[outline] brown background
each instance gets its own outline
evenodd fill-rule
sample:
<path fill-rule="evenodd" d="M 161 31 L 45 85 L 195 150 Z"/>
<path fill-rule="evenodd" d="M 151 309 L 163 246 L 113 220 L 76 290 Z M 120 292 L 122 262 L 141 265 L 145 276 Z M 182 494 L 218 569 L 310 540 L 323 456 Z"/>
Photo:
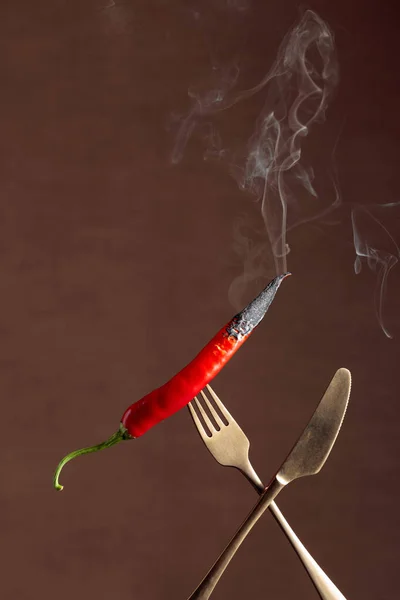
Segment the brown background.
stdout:
<path fill-rule="evenodd" d="M 125 407 L 180 369 L 234 313 L 226 291 L 242 267 L 233 249 L 233 227 L 239 215 L 255 208 L 223 167 L 202 161 L 202 148 L 194 141 L 178 167 L 168 161 L 175 132 L 168 127 L 171 113 L 188 109 L 187 88 L 210 70 L 207 43 L 192 19 L 195 3 L 122 0 L 106 10 L 107 0 L 21 2 L 0 3 L 1 82 L 0 359 L 1 437 L 1 596 L 18 600 L 88 598 L 184 599 L 188 596 L 255 501 L 254 491 L 235 471 L 219 468 L 201 444 L 185 409 L 140 439 L 69 464 L 62 476 L 65 490 L 59 495 L 52 488 L 52 473 L 59 459 L 71 449 L 103 440 L 115 430 Z M 372 302 L 376 276 L 365 268 L 356 278 L 350 224 L 344 217 L 344 226 L 325 236 L 324 229 L 305 226 L 293 233 L 289 266 L 294 276 L 285 282 L 263 324 L 213 384 L 252 441 L 251 459 L 263 479 L 268 480 L 301 430 L 338 366 L 352 370 L 354 386 L 348 416 L 332 455 L 320 476 L 297 482 L 282 494 L 279 504 L 297 533 L 349 599 L 392 599 L 398 595 L 398 429 L 400 321 L 398 314 L 400 267 L 391 271 L 385 317 L 395 337 L 389 341 L 378 327 Z M 335 154 L 343 202 L 398 202 L 398 21 L 389 4 L 315 1 L 311 6 L 334 29 L 341 68 L 340 89 L 328 113 L 327 134 L 343 128 Z M 316 598 L 313 588 L 270 515 L 264 517 L 240 551 L 215 592 L 215 598 Z M 256 82 L 272 62 L 281 39 L 299 14 L 296 1 L 250 2 L 244 18 L 251 34 L 242 50 L 253 69 L 248 81 Z M 205 6 L 217 15 L 209 40 L 228 19 L 222 0 Z M 399 210 L 392 212 L 389 221 L 391 233 L 400 240 Z M 232 3 L 237 25 L 243 3 Z"/>

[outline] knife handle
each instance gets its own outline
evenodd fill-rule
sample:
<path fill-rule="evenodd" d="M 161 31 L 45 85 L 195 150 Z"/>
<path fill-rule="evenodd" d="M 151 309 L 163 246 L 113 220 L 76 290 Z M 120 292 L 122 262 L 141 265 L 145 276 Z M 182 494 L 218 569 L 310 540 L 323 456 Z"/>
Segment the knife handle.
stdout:
<path fill-rule="evenodd" d="M 283 489 L 284 485 L 274 478 L 271 484 L 264 491 L 259 500 L 220 556 L 214 564 L 200 584 L 187 600 L 207 600 L 211 595 L 214 589 L 229 563 L 242 543 L 253 527 L 274 499 L 279 493 Z"/>

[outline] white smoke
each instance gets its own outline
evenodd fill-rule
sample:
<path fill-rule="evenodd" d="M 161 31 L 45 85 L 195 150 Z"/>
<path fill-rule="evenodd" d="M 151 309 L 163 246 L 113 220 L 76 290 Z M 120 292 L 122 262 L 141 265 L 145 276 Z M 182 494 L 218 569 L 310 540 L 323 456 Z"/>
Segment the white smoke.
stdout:
<path fill-rule="evenodd" d="M 377 318 L 382 330 L 389 339 L 393 337 L 384 322 L 383 315 L 383 307 L 387 285 L 388 275 L 391 270 L 398 262 L 400 255 L 400 249 L 386 227 L 375 217 L 367 207 L 359 205 L 352 209 L 351 216 L 353 231 L 354 246 L 356 254 L 354 269 L 356 274 L 360 274 L 364 262 L 377 275 L 377 279 L 375 293 L 375 310 Z"/>
<path fill-rule="evenodd" d="M 287 258 L 290 251 L 287 234 L 300 224 L 321 219 L 342 204 L 339 188 L 331 166 L 332 193 L 328 199 L 325 192 L 321 201 L 315 177 L 315 168 L 305 160 L 304 142 L 315 124 L 325 121 L 325 113 L 339 80 L 339 72 L 333 34 L 328 25 L 313 11 L 307 10 L 285 36 L 279 47 L 275 60 L 260 82 L 249 89 L 236 91 L 240 72 L 237 59 L 229 67 L 213 66 L 213 83 L 204 90 L 189 90 L 191 105 L 186 115 L 179 119 L 179 127 L 171 157 L 172 163 L 178 163 L 183 157 L 186 146 L 194 132 L 200 132 L 207 145 L 205 156 L 229 161 L 229 153 L 214 122 L 217 115 L 252 97 L 262 98 L 262 104 L 251 135 L 241 153 L 243 161 L 231 159 L 231 171 L 241 188 L 254 194 L 259 204 L 264 228 L 263 235 L 246 219 L 239 219 L 234 230 L 235 249 L 242 260 L 243 271 L 230 285 L 229 298 L 235 306 L 239 305 L 238 299 L 248 283 L 266 275 L 268 271 L 268 261 L 272 251 L 277 275 L 288 271 Z M 346 203 L 350 206 L 354 246 L 356 253 L 355 271 L 359 274 L 363 260 L 372 269 L 377 271 L 376 312 L 381 327 L 386 336 L 392 337 L 383 321 L 383 306 L 388 274 L 398 260 L 399 249 L 390 233 L 366 207 Z M 318 164 L 318 175 L 322 168 Z"/>
<path fill-rule="evenodd" d="M 181 121 L 171 158 L 172 162 L 179 162 L 182 158 L 186 144 L 196 128 L 213 114 L 227 109 L 257 94 L 265 94 L 264 105 L 257 120 L 254 131 L 248 142 L 248 149 L 242 170 L 236 169 L 236 173 L 241 172 L 239 184 L 257 195 L 261 203 L 261 212 L 275 261 L 277 274 L 287 271 L 286 256 L 290 250 L 286 240 L 288 228 L 294 227 L 297 221 L 302 221 L 297 211 L 291 219 L 290 204 L 296 205 L 297 201 L 291 187 L 301 185 L 307 193 L 316 198 L 318 194 L 313 186 L 313 169 L 301 163 L 301 142 L 309 133 L 314 123 L 323 121 L 330 96 L 338 81 L 338 66 L 336 58 L 333 35 L 326 23 L 313 11 L 307 10 L 299 21 L 287 34 L 280 45 L 275 62 L 260 82 L 249 90 L 234 92 L 239 73 L 237 65 L 223 72 L 214 69 L 215 85 L 203 93 L 188 91 L 193 104 L 188 113 Z"/>

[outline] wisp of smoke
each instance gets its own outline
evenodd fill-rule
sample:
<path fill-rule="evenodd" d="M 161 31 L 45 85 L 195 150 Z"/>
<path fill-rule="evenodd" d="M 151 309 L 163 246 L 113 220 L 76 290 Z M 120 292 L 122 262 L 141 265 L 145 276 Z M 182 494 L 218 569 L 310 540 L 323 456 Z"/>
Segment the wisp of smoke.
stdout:
<path fill-rule="evenodd" d="M 313 170 L 301 164 L 301 142 L 308 134 L 313 123 L 324 121 L 328 99 L 338 80 L 338 71 L 333 36 L 328 27 L 313 11 L 307 11 L 299 22 L 286 36 L 281 44 L 273 67 L 261 83 L 254 89 L 253 93 L 268 85 L 267 98 L 250 141 L 242 186 L 256 192 L 261 199 L 261 211 L 273 252 L 277 272 L 284 272 L 288 269 L 286 257 L 290 249 L 286 240 L 288 229 L 294 227 L 296 219 L 289 221 L 288 210 L 297 203 L 291 188 L 292 182 L 302 186 L 308 194 L 317 197 L 313 182 Z M 321 62 L 320 69 L 311 60 L 309 55 L 316 50 Z"/>
<path fill-rule="evenodd" d="M 354 266 L 355 273 L 360 274 L 362 267 L 362 263 L 366 262 L 369 268 L 373 271 L 377 273 L 377 280 L 375 292 L 375 309 L 377 318 L 382 330 L 389 339 L 393 337 L 384 323 L 383 318 L 383 306 L 387 284 L 388 275 L 391 270 L 398 262 L 400 255 L 400 249 L 391 235 L 378 219 L 376 219 L 366 207 L 360 205 L 353 208 L 351 214 L 353 233 L 354 246 L 356 255 Z"/>
<path fill-rule="evenodd" d="M 294 227 L 324 217 L 342 203 L 335 177 L 332 178 L 334 193 L 331 203 L 314 202 L 318 197 L 314 177 L 314 169 L 303 160 L 302 144 L 314 124 L 324 121 L 327 107 L 338 82 L 339 74 L 333 35 L 328 25 L 313 11 L 307 10 L 285 36 L 279 47 L 274 63 L 258 84 L 244 91 L 235 91 L 240 76 L 237 64 L 230 68 L 213 67 L 213 85 L 205 91 L 190 90 L 191 105 L 187 114 L 181 118 L 171 158 L 172 163 L 178 163 L 182 158 L 188 141 L 196 130 L 201 130 L 208 145 L 206 156 L 226 159 L 228 155 L 223 146 L 221 137 L 211 121 L 212 116 L 256 95 L 263 95 L 263 104 L 256 120 L 253 132 L 246 145 L 243 164 L 231 164 L 231 169 L 241 188 L 254 194 L 259 202 L 265 231 L 262 242 L 256 228 L 252 227 L 249 236 L 249 222 L 239 221 L 234 231 L 235 248 L 242 261 L 244 271 L 230 283 L 229 298 L 233 305 L 240 306 L 239 296 L 248 283 L 255 279 L 266 275 L 268 248 L 272 251 L 277 275 L 287 271 L 287 256 L 290 251 L 287 235 Z M 375 301 L 377 318 L 385 335 L 392 337 L 383 322 L 383 305 L 389 272 L 398 261 L 399 249 L 391 235 L 366 207 L 358 205 L 351 209 L 354 247 L 356 252 L 355 273 L 360 272 L 363 261 L 378 274 Z M 391 250 L 383 249 L 388 241 Z M 379 239 L 371 241 L 376 232 Z"/>
<path fill-rule="evenodd" d="M 188 92 L 193 102 L 187 115 L 182 119 L 176 139 L 171 159 L 174 164 L 182 159 L 186 144 L 201 120 L 262 92 L 266 98 L 249 141 L 244 166 L 241 170 L 240 187 L 256 194 L 261 202 L 261 212 L 273 254 L 277 273 L 281 273 L 287 270 L 286 256 L 290 250 L 286 240 L 288 228 L 294 227 L 301 219 L 288 216 L 290 205 L 296 206 L 296 198 L 291 188 L 293 184 L 300 186 L 313 197 L 318 197 L 313 185 L 313 170 L 301 164 L 301 142 L 308 134 L 314 123 L 323 121 L 329 98 L 338 81 L 338 69 L 332 32 L 327 25 L 315 12 L 308 10 L 294 27 L 287 33 L 280 46 L 275 62 L 260 82 L 249 90 L 233 93 L 239 74 L 238 69 L 225 72 L 213 89 L 203 93 Z M 252 277 L 247 273 L 246 278 Z"/>

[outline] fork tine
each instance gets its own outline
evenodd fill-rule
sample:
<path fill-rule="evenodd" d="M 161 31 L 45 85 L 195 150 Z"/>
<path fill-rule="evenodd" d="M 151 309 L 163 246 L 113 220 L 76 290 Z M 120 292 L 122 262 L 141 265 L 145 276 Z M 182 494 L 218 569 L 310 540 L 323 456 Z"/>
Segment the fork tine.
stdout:
<path fill-rule="evenodd" d="M 231 422 L 236 423 L 236 422 L 226 407 L 208 383 L 206 386 L 210 394 L 217 405 L 221 412 L 228 422 Z"/>
<path fill-rule="evenodd" d="M 216 422 L 219 426 L 220 428 L 225 427 L 225 425 L 218 414 L 213 406 L 210 401 L 205 394 L 203 390 L 201 390 L 201 394 L 203 399 Z"/>
<path fill-rule="evenodd" d="M 200 412 L 209 430 L 211 435 L 215 432 L 217 431 L 204 409 L 196 396 L 193 400 L 195 401 L 196 405 Z M 204 429 L 203 425 L 201 423 L 201 427 Z"/>
<path fill-rule="evenodd" d="M 202 424 L 193 406 L 192 401 L 188 405 L 192 418 L 199 433 L 203 440 L 206 435 L 208 437 Z"/>

